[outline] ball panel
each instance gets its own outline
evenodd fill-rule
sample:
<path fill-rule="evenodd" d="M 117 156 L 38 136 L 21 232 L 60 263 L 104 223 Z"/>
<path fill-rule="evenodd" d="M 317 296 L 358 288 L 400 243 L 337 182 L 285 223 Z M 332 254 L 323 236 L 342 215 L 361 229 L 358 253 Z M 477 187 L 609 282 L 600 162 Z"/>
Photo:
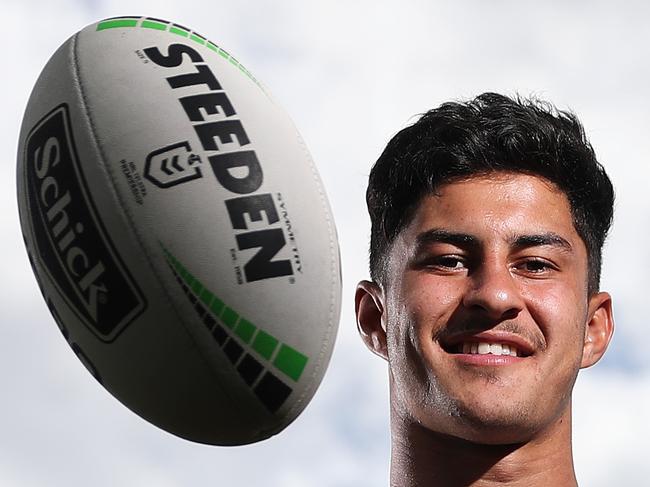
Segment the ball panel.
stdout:
<path fill-rule="evenodd" d="M 305 316 L 305 309 L 278 302 L 278 296 L 297 294 L 294 285 L 284 282 L 238 282 L 242 266 L 231 262 L 237 250 L 239 236 L 221 230 L 233 226 L 224 198 L 232 204 L 243 200 L 223 187 L 203 162 L 203 176 L 163 188 L 151 187 L 142 205 L 131 204 L 134 218 L 140 220 L 136 228 L 149 228 L 158 241 L 164 241 L 173 250 L 175 245 L 184 253 L 184 261 L 205 279 L 232 308 L 237 308 L 247 320 L 260 322 L 263 328 L 277 335 L 286 334 L 296 347 L 306 343 L 313 346 L 315 329 L 307 324 L 322 322 L 322 315 L 333 315 L 336 273 L 330 268 L 339 266 L 331 229 L 315 228 L 312 221 L 316 209 L 321 211 L 320 219 L 328 218 L 327 209 L 314 198 L 322 189 L 309 164 L 304 164 L 308 155 L 291 122 L 259 87 L 220 56 L 200 46 L 180 43 L 167 32 L 157 32 L 155 37 L 138 28 L 118 33 L 123 50 L 112 58 L 114 63 L 104 58 L 100 67 L 91 65 L 92 59 L 98 59 L 105 40 L 88 33 L 93 45 L 84 47 L 88 60 L 80 64 L 88 66 L 88 90 L 99 90 L 88 97 L 99 102 L 92 115 L 101 127 L 103 116 L 110 117 L 105 126 L 122 130 L 110 135 L 121 142 L 119 146 L 108 142 L 106 147 L 119 147 L 122 153 L 129 152 L 136 165 L 145 159 L 149 148 L 175 146 L 179 140 L 194 148 L 203 161 L 211 156 L 197 128 L 221 122 L 227 118 L 214 113 L 198 125 L 189 120 L 181 100 L 205 95 L 210 86 L 201 83 L 171 88 L 180 79 L 196 75 L 198 66 L 206 67 L 199 79 L 215 79 L 222 95 L 228 97 L 231 110 L 245 128 L 246 136 L 255 150 L 261 166 L 274 167 L 273 171 L 264 171 L 264 180 L 255 197 L 282 198 L 271 207 L 283 215 L 297 250 L 302 239 L 307 239 L 305 265 L 298 266 L 303 274 L 308 266 L 315 278 L 309 277 L 298 283 L 301 299 L 316 304 L 310 307 L 311 316 Z M 130 86 L 122 81 L 138 69 L 138 79 L 146 79 L 151 97 L 129 98 Z M 159 138 L 147 146 L 137 134 L 138 127 L 145 125 L 149 119 L 159 120 L 155 136 Z M 130 99 L 131 112 L 126 122 L 111 118 L 111 107 L 125 99 Z M 329 272 L 332 282 L 330 303 L 322 299 L 322 276 Z M 309 211 L 290 213 L 290 201 L 310 202 Z M 234 140 L 228 144 L 219 145 L 219 153 L 236 154 L 239 147 Z M 114 98 L 98 96 L 104 80 L 110 80 Z M 246 227 L 264 231 L 267 217 L 257 225 L 246 215 Z M 179 137 L 178 124 L 164 125 L 164 120 L 185 121 L 183 137 Z M 246 262 L 258 249 L 239 251 L 239 261 Z M 173 60 L 178 66 L 160 68 L 151 59 L 171 65 L 172 52 L 179 58 Z M 289 257 L 290 248 L 286 244 L 274 260 Z M 330 355 L 317 349 L 316 357 Z M 330 242 L 330 248 L 324 249 L 321 242 Z M 235 271 L 224 277 L 224 271 L 230 268 Z M 269 208 L 257 199 L 255 203 L 263 208 Z M 107 161 L 122 159 L 108 155 Z M 313 372 L 317 372 L 318 362 L 314 362 Z M 205 224 L 197 227 L 194 222 L 198 220 Z M 153 253 L 157 251 L 155 242 L 151 245 Z M 246 285 L 245 295 L 241 291 L 242 283 Z M 118 178 L 116 186 L 125 182 Z M 170 221 L 169 214 L 178 217 Z M 286 323 L 296 323 L 292 329 Z"/>
<path fill-rule="evenodd" d="M 46 66 L 34 89 L 23 121 L 18 158 L 18 191 L 21 222 L 34 269 L 55 318 L 78 357 L 112 394 L 141 416 L 175 434 L 196 441 L 217 444 L 243 444 L 263 439 L 281 430 L 302 411 L 320 383 L 332 349 L 340 305 L 340 274 L 335 232 L 322 187 L 309 156 L 292 123 L 261 88 L 252 75 L 227 53 L 198 34 L 162 21 L 124 17 L 89 26 L 61 47 Z"/>
<path fill-rule="evenodd" d="M 72 41 L 61 49 L 46 68 L 28 107 L 21 140 L 18 172 L 19 204 L 28 252 L 50 310 L 73 350 L 95 376 L 107 389 L 138 414 L 180 436 L 211 443 L 234 444 L 261 439 L 261 430 L 267 427 L 269 416 L 261 407 L 247 407 L 253 402 L 250 397 L 231 390 L 220 390 L 219 384 L 233 380 L 228 376 L 215 378 L 215 371 L 197 350 L 195 342 L 173 317 L 176 313 L 169 305 L 150 269 L 143 265 L 123 217 L 112 209 L 116 206 L 99 165 L 91 163 L 98 159 L 80 109 L 70 62 Z M 117 287 L 124 282 L 146 290 L 148 299 L 154 306 L 145 310 L 147 298 L 133 303 L 138 314 L 128 321 L 111 325 L 105 318 L 113 308 L 120 308 L 123 300 L 132 296 L 131 290 Z M 127 269 L 137 277 L 137 284 L 127 275 L 128 281 L 103 279 L 113 269 L 118 276 Z M 39 121 L 31 121 L 52 105 L 52 98 L 61 103 Z M 87 307 L 94 290 L 96 310 L 90 316 Z M 78 272 L 87 261 L 86 273 Z M 83 184 L 90 180 L 92 192 Z"/>

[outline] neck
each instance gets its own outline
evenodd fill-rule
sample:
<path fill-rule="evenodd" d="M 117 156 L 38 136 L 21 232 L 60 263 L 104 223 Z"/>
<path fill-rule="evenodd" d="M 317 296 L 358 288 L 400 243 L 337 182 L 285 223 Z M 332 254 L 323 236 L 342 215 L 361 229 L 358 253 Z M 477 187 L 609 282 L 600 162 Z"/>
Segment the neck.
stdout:
<path fill-rule="evenodd" d="M 463 486 L 486 487 L 540 487 L 544 486 L 577 487 L 573 464 L 571 441 L 571 410 L 569 406 L 559 419 L 536 437 L 523 443 L 507 445 L 485 445 L 434 432 L 403 416 L 391 411 L 391 433 L 392 441 L 391 464 L 391 487 L 459 487 Z"/>

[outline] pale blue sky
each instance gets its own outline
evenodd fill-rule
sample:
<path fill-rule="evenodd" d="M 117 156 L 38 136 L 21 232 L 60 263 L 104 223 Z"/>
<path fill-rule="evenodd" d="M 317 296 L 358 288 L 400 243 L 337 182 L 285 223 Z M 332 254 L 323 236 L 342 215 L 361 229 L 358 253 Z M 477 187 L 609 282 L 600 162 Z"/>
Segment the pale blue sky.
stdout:
<path fill-rule="evenodd" d="M 42 486 L 184 486 L 188 485 L 343 486 L 387 485 L 389 454 L 387 377 L 384 363 L 364 349 L 356 333 L 351 295 L 357 281 L 366 277 L 369 225 L 363 204 L 367 173 L 389 137 L 423 111 L 450 99 L 465 98 L 486 91 L 537 95 L 578 113 L 617 190 L 616 221 L 605 252 L 603 287 L 613 293 L 618 329 L 609 353 L 598 366 L 579 375 L 574 398 L 576 472 L 583 486 L 636 485 L 650 477 L 650 464 L 646 461 L 650 431 L 650 358 L 646 351 L 648 272 L 650 257 L 650 161 L 650 94 L 650 34 L 646 25 L 650 10 L 645 2 L 613 2 L 425 1 L 230 2 L 206 1 L 3 1 L 4 66 L 0 81 L 3 111 L 0 140 L 7 156 L 0 168 L 0 224 L 6 269 L 0 284 L 0 382 L 4 390 L 0 404 L 0 485 L 21 487 Z M 234 448 L 206 447 L 175 438 L 138 418 L 97 385 L 66 346 L 43 303 L 28 264 L 19 231 L 15 198 L 15 154 L 21 117 L 33 82 L 50 55 L 65 39 L 88 24 L 105 17 L 133 14 L 154 16 L 190 26 L 231 52 L 266 85 L 295 121 L 320 170 L 338 226 L 343 263 L 344 293 L 339 336 L 329 371 L 313 401 L 300 418 L 278 437 L 256 445 Z"/>

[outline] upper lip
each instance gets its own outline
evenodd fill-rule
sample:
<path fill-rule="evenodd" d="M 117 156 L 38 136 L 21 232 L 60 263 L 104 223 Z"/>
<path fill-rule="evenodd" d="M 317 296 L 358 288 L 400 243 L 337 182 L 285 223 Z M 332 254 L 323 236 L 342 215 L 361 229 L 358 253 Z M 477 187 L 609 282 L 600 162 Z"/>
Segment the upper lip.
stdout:
<path fill-rule="evenodd" d="M 495 330 L 477 332 L 467 332 L 451 335 L 440 342 L 445 349 L 449 350 L 449 348 L 466 342 L 475 343 L 482 342 L 507 344 L 516 347 L 521 354 L 525 356 L 533 355 L 534 347 L 528 340 L 521 336 L 512 333 Z"/>

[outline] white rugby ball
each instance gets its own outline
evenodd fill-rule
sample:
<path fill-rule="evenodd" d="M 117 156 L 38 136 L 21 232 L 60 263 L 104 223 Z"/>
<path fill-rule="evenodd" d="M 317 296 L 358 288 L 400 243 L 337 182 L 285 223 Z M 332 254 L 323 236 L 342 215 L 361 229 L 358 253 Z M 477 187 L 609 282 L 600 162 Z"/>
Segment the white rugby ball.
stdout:
<path fill-rule="evenodd" d="M 221 47 L 184 26 L 143 16 L 102 20 L 79 31 L 56 51 L 39 77 L 26 108 L 19 142 L 17 179 L 20 219 L 29 257 L 46 302 L 69 345 L 95 378 L 122 403 L 150 422 L 180 437 L 207 444 L 236 445 L 259 441 L 281 431 L 303 411 L 320 384 L 331 355 L 339 321 L 341 282 L 338 246 L 334 223 L 319 176 L 306 148 L 290 119 L 249 71 Z"/>

